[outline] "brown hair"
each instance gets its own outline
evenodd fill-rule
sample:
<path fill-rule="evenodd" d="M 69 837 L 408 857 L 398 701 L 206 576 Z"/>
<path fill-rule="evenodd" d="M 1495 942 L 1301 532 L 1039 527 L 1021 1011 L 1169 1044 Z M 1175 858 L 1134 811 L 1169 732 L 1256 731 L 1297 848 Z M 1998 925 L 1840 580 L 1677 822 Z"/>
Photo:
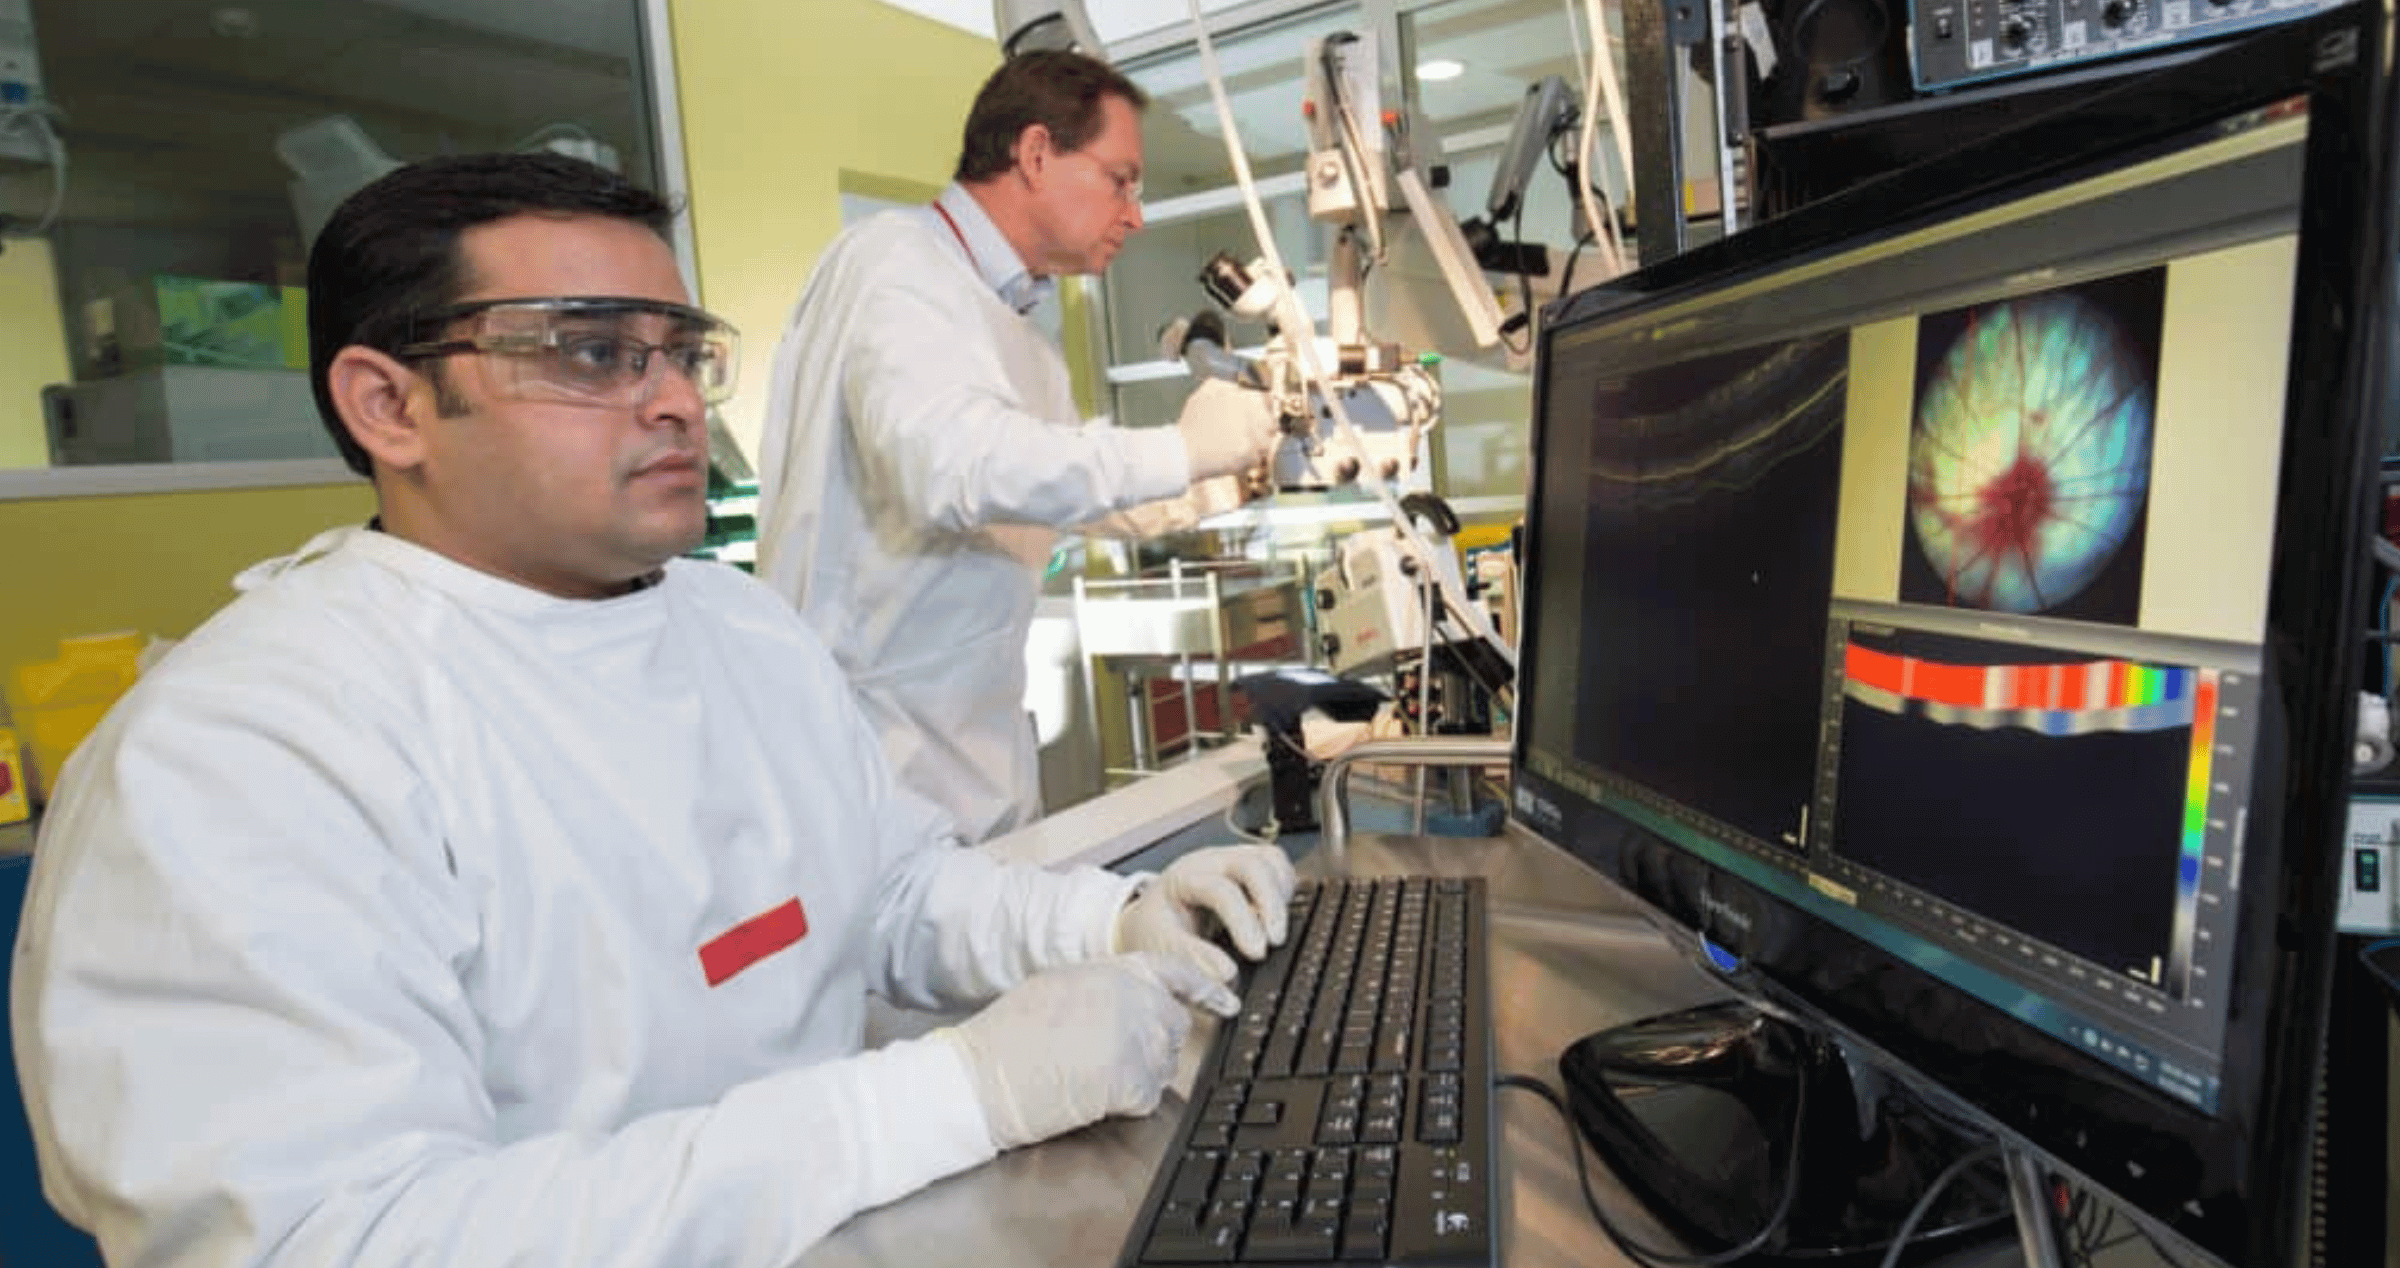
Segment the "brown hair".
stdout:
<path fill-rule="evenodd" d="M 1010 169 L 1014 163 L 1013 147 L 1027 126 L 1043 124 L 1060 151 L 1074 151 L 1088 143 L 1101 127 L 1101 104 L 1104 97 L 1119 97 L 1139 111 L 1149 100 L 1139 87 L 1108 64 L 1075 52 L 1043 49 L 1006 60 L 979 90 L 967 120 L 954 179 L 962 183 L 985 181 Z"/>

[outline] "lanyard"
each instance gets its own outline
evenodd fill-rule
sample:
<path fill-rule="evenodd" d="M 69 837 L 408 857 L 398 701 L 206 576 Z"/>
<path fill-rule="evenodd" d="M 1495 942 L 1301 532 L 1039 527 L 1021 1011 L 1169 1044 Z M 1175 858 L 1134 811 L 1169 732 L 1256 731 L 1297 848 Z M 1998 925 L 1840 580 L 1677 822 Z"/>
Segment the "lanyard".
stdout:
<path fill-rule="evenodd" d="M 959 243 L 971 265 L 980 277 L 983 273 L 980 263 L 960 228 L 946 208 L 937 201 L 930 205 L 943 220 Z"/>

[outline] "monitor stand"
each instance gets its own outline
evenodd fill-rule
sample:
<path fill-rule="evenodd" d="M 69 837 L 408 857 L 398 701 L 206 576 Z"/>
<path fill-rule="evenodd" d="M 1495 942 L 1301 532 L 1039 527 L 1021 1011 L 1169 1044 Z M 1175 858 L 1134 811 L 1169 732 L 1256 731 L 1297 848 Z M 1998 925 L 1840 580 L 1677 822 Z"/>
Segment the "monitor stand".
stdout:
<path fill-rule="evenodd" d="M 1581 1133 L 1662 1226 L 1703 1255 L 1747 1241 L 1772 1219 L 1796 1156 L 1800 1184 L 1780 1233 L 1743 1263 L 1809 1265 L 1879 1262 L 1911 1207 L 1946 1165 L 1986 1143 L 1964 1133 L 1903 1087 L 1847 1052 L 1839 1041 L 1735 999 L 1602 1030 L 1574 1042 L 1559 1058 L 1570 1110 Z M 1965 1170 L 1921 1223 L 1902 1262 L 1910 1263 L 2012 1232 L 2010 1180 L 1993 1167 Z M 1795 1106 L 1805 1103 L 1804 1121 L 1795 1123 Z"/>

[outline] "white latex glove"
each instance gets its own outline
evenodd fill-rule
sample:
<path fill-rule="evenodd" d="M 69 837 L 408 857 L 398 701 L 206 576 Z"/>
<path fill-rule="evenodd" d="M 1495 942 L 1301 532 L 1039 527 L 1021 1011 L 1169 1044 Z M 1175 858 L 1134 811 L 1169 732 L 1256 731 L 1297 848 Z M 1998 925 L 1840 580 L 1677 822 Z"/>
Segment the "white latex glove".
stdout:
<path fill-rule="evenodd" d="M 1114 956 L 1050 969 L 1032 975 L 963 1022 L 938 1032 L 957 1046 L 971 1074 L 995 1145 L 1003 1150 L 1033 1143 L 1114 1115 L 1142 1115 L 1156 1109 L 1173 1074 L 1192 1019 L 1182 1000 L 1212 987 L 1191 964 L 1162 956 Z"/>
<path fill-rule="evenodd" d="M 1111 945 L 1117 952 L 1151 952 L 1183 960 L 1203 970 L 1230 1002 L 1237 968 L 1232 958 L 1206 937 L 1211 923 L 1222 929 L 1245 959 L 1258 960 L 1287 937 L 1288 905 L 1297 880 L 1287 854 L 1273 846 L 1239 845 L 1199 849 L 1174 861 L 1117 914 Z M 1193 1001 L 1229 1017 L 1238 1012 L 1238 1000 L 1229 1008 L 1217 1009 L 1204 1000 Z"/>
<path fill-rule="evenodd" d="M 1281 432 L 1266 393 L 1237 386 L 1226 379 L 1203 379 L 1185 402 L 1177 422 L 1189 459 L 1191 480 L 1195 483 L 1214 477 L 1234 475 L 1270 464 Z"/>

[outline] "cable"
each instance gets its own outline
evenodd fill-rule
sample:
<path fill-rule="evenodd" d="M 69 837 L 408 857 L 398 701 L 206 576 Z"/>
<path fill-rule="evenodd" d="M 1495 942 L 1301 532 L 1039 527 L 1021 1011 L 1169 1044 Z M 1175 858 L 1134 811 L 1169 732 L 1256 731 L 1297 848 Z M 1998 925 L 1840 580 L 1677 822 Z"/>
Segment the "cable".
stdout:
<path fill-rule="evenodd" d="M 68 184 L 68 159 L 66 147 L 52 125 L 52 118 L 64 116 L 54 105 L 27 105 L 0 108 L 0 133 L 16 130 L 30 131 L 42 144 L 49 157 L 52 174 L 51 196 L 41 219 L 29 229 L 22 231 L 24 236 L 36 236 L 47 233 L 55 224 L 60 214 Z"/>
<path fill-rule="evenodd" d="M 1577 150 L 1578 162 L 1587 173 L 1592 171 L 1592 145 L 1598 121 L 1600 99 L 1604 94 L 1623 170 L 1630 181 L 1635 166 L 1625 122 L 1629 118 L 1615 74 L 1614 56 L 1608 40 L 1605 18 L 1600 0 L 1585 0 L 1587 19 L 1591 27 L 1592 67 L 1586 86 L 1582 131 Z M 1603 258 L 1614 277 L 1626 271 L 1625 257 L 1613 221 L 1602 220 L 1594 194 L 1594 182 L 1588 179 L 1579 182 L 1577 192 L 1588 223 L 1601 238 Z"/>
<path fill-rule="evenodd" d="M 1911 1208 L 1896 1231 L 1879 1268 L 1896 1268 L 1920 1224 L 1930 1212 L 1944 1191 L 1973 1165 L 1998 1159 L 2003 1155 L 1997 1147 L 1987 1146 L 1956 1158 L 1937 1175 Z"/>
<path fill-rule="evenodd" d="M 2396 598 L 2400 598 L 2400 573 L 2396 573 L 2385 585 L 2375 616 L 2374 631 L 2380 635 L 2388 635 L 2391 629 L 2391 610 Z M 2387 646 L 2380 659 L 2382 693 L 2387 699 L 2391 696 L 2393 688 L 2393 665 L 2394 651 Z"/>
<path fill-rule="evenodd" d="M 1594 235 L 1588 231 L 1578 239 L 1568 255 L 1563 267 L 1558 292 L 1559 299 L 1563 301 L 1572 295 L 1572 280 L 1577 261 L 1584 248 L 1594 240 Z"/>
<path fill-rule="evenodd" d="M 1200 0 L 1187 0 L 1198 52 L 1224 138 L 1230 164 L 1273 288 L 1278 322 L 1289 337 L 1305 380 L 1319 391 L 1340 435 L 1363 463 L 1369 453 L 1360 432 L 1324 370 L 1313 333 L 1316 326 L 1301 305 L 1273 236 L 1225 89 L 1222 70 Z M 1430 555 L 1431 548 L 1398 505 L 1397 497 L 1381 481 L 1365 482 L 1403 535 Z M 1517 654 L 1485 620 L 1471 625 L 1514 670 Z M 1439 578 L 1446 593 L 1453 587 L 1448 577 Z M 1462 609 L 1467 606 L 1463 595 L 1451 596 Z"/>
<path fill-rule="evenodd" d="M 1521 300 L 1521 311 L 1525 321 L 1523 346 L 1509 345 L 1508 351 L 1520 354 L 1530 352 L 1537 334 L 1535 308 L 1529 271 L 1524 256 L 1525 242 L 1523 226 L 1525 200 L 1520 199 L 1512 220 L 1512 235 L 1517 253 L 1517 276 Z"/>
<path fill-rule="evenodd" d="M 1485 675 L 1469 656 L 1458 654 L 1454 658 L 1465 673 L 1497 703 L 1505 699 L 1514 703 L 1509 684 L 1496 682 Z M 1471 636 L 1462 631 L 1459 637 L 1445 640 L 1445 647 L 1452 642 L 1472 642 Z"/>
<path fill-rule="evenodd" d="M 1551 1104 L 1566 1126 L 1578 1184 L 1585 1203 L 1606 1236 L 1629 1257 L 1643 1264 L 1702 1268 L 1734 1262 L 1764 1247 L 1785 1225 L 1799 1189 L 1802 1132 L 1807 1104 L 1807 1080 L 1800 1080 L 1795 1098 L 1791 1146 L 1787 1157 L 1784 1188 L 1764 1227 L 1740 1244 L 1713 1253 L 1694 1255 L 1661 1251 L 1635 1243 L 1606 1212 L 1592 1191 L 1584 1156 L 1584 1141 L 1562 1096 L 1541 1080 L 1525 1075 L 1503 1075 L 1495 1079 L 1495 1087 L 1531 1091 Z"/>
<path fill-rule="evenodd" d="M 2114 1207 L 2079 1189 L 2070 1201 L 2066 1215 L 2067 1231 L 2071 1245 L 2062 1248 L 2072 1262 L 2089 1267 L 2100 1252 L 2138 1240 L 2144 1242 L 2158 1259 L 2171 1268 L 2186 1268 L 2185 1262 L 2172 1253 L 2137 1220 L 2127 1222 L 2128 1231 L 2116 1233 L 2120 1217 Z"/>
<path fill-rule="evenodd" d="M 1236 815 L 1244 800 L 1244 794 L 1238 793 L 1228 803 L 1222 815 L 1224 825 L 1228 831 L 1238 839 L 1254 844 L 1275 845 L 1280 832 L 1280 826 L 1273 814 L 1271 795 L 1269 816 L 1261 829 L 1254 831 L 1243 827 L 1237 820 Z M 1276 733 L 1269 731 L 1270 737 Z"/>
<path fill-rule="evenodd" d="M 1589 74 L 1585 50 L 1586 42 L 1577 13 L 1575 0 L 1561 0 L 1569 30 L 1570 44 L 1576 71 L 1576 83 L 1584 82 Z"/>
<path fill-rule="evenodd" d="M 2114 1209 L 2091 1199 L 2090 1195 L 2078 1190 L 2069 1201 L 2066 1216 L 2069 1232 L 2075 1243 L 2075 1259 L 2086 1263 L 2104 1244 L 2117 1219 Z"/>
<path fill-rule="evenodd" d="M 1435 587 L 1420 587 L 1423 598 L 1420 631 L 1421 646 L 1418 658 L 1418 704 L 1416 722 L 1420 735 L 1434 736 L 1431 700 L 1434 675 L 1435 615 L 1439 592 Z M 1427 764 L 1416 764 L 1413 785 L 1413 807 L 1412 834 L 1424 835 L 1425 813 L 1425 794 L 1430 770 Z"/>

